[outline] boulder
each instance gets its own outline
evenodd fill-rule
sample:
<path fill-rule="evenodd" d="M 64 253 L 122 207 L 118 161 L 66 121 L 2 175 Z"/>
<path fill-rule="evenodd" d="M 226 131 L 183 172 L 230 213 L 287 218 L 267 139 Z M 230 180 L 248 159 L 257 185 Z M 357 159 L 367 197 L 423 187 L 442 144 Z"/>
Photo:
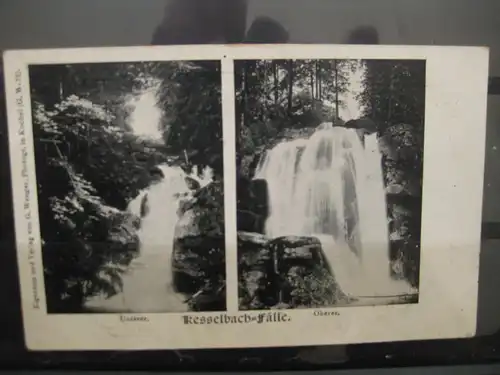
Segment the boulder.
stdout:
<path fill-rule="evenodd" d="M 237 195 L 238 199 L 237 206 L 237 220 L 238 230 L 242 231 L 260 233 L 264 233 L 265 222 L 269 213 L 268 198 L 268 192 L 267 183 L 265 180 L 257 179 L 255 180 L 240 176 L 237 182 Z"/>
<path fill-rule="evenodd" d="M 225 269 L 225 241 L 223 237 L 212 237 L 206 236 L 188 236 L 175 239 L 172 259 L 173 287 L 176 292 L 188 295 L 193 295 L 206 287 L 215 290 L 219 288 L 224 281 Z"/>
<path fill-rule="evenodd" d="M 239 300 L 241 309 L 260 309 L 269 308 L 277 303 L 278 292 L 273 284 L 276 280 L 269 250 L 267 246 L 268 239 L 263 234 L 256 233 L 238 231 L 238 263 L 239 285 Z"/>
<path fill-rule="evenodd" d="M 365 133 L 370 134 L 377 132 L 377 126 L 375 122 L 369 118 L 367 117 L 362 117 L 362 118 L 350 120 L 346 122 L 343 126 L 347 128 L 361 130 Z"/>
<path fill-rule="evenodd" d="M 255 153 L 249 157 L 248 168 L 248 172 L 247 177 L 251 178 L 256 175 L 255 174 L 257 170 L 265 160 L 266 152 L 264 148 L 260 148 L 260 149 L 255 150 Z"/>
<path fill-rule="evenodd" d="M 272 240 L 268 244 L 270 250 L 276 259 L 283 260 L 281 267 L 287 267 L 288 264 L 297 263 L 303 265 L 316 264 L 326 265 L 322 250 L 320 241 L 316 237 L 294 236 L 283 236 Z M 278 270 L 279 273 L 282 270 Z"/>
<path fill-rule="evenodd" d="M 273 261 L 274 272 L 280 276 L 278 303 L 282 303 L 297 307 L 301 306 L 306 307 L 334 305 L 342 295 L 341 291 L 335 280 L 330 268 L 324 256 L 320 241 L 316 237 L 296 236 L 284 236 L 272 240 L 268 244 Z"/>
<path fill-rule="evenodd" d="M 150 207 L 149 202 L 148 195 L 149 194 L 145 193 L 141 201 L 140 208 L 140 217 L 143 218 L 148 215 L 150 211 Z"/>
<path fill-rule="evenodd" d="M 384 141 L 388 146 L 391 151 L 391 155 L 386 155 L 395 160 L 414 160 L 417 154 L 422 153 L 423 147 L 423 132 L 419 132 L 414 126 L 407 124 L 397 124 L 388 127 L 384 132 L 383 137 Z"/>
<path fill-rule="evenodd" d="M 295 266 L 289 268 L 284 279 L 285 281 L 282 293 L 282 302 L 295 308 L 307 308 L 327 306 L 333 306 L 346 297 L 342 292 L 333 275 L 325 268 L 317 266 L 315 267 Z"/>
<path fill-rule="evenodd" d="M 391 241 L 391 274 L 394 279 L 405 279 L 414 287 L 418 288 L 419 284 L 420 256 L 420 241 L 414 240 L 410 238 L 401 238 L 397 240 Z"/>
<path fill-rule="evenodd" d="M 389 195 L 399 195 L 416 197 L 420 197 L 422 193 L 423 153 L 423 137 L 413 126 L 406 124 L 399 124 L 388 127 L 384 133 L 379 139 L 379 143 L 380 149 L 383 155 L 383 165 L 386 185 Z"/>
<path fill-rule="evenodd" d="M 175 238 L 179 238 L 205 235 L 211 237 L 224 236 L 224 209 L 223 186 L 222 182 L 212 182 L 194 193 L 191 197 L 187 196 L 182 202 L 179 211 L 179 220 L 176 226 L 175 233 Z"/>
<path fill-rule="evenodd" d="M 213 182 L 199 190 L 190 198 L 183 202 L 182 207 L 178 212 L 180 216 L 176 225 L 172 261 L 173 285 L 175 291 L 191 297 L 194 295 L 203 297 L 202 300 L 211 302 L 205 306 L 201 306 L 198 299 L 196 310 L 216 311 L 225 309 L 225 246 L 223 186 L 221 182 Z"/>
<path fill-rule="evenodd" d="M 111 227 L 110 227 L 107 240 L 104 245 L 112 256 L 113 263 L 121 265 L 128 265 L 133 259 L 139 255 L 140 251 L 140 240 L 137 232 L 140 226 L 140 218 L 133 214 L 125 211 L 117 211 L 113 210 L 114 216 Z"/>
<path fill-rule="evenodd" d="M 289 141 L 299 139 L 308 139 L 317 131 L 317 127 L 310 126 L 312 127 L 288 128 L 286 128 L 276 137 L 270 143 L 266 145 L 266 149 L 271 149 L 278 144 L 288 140 Z M 322 125 L 325 127 L 328 125 Z"/>
<path fill-rule="evenodd" d="M 237 235 L 238 239 L 238 264 L 244 268 L 252 268 L 259 267 L 266 264 L 271 259 L 268 246 L 267 248 L 268 239 L 266 236 L 259 233 L 255 233 L 240 231 L 239 230 Z"/>
<path fill-rule="evenodd" d="M 419 263 L 415 260 L 419 253 L 421 215 L 422 193 L 423 153 L 423 132 L 417 128 L 408 124 L 397 124 L 388 127 L 379 139 L 380 148 L 383 155 L 383 165 L 386 187 L 386 192 L 389 220 L 389 235 L 391 250 L 392 273 L 395 278 L 405 278 L 414 286 L 418 285 Z"/>
<path fill-rule="evenodd" d="M 337 284 L 325 259 L 322 250 L 320 241 L 316 237 L 298 236 L 286 236 L 270 240 L 261 234 L 239 231 L 238 236 L 238 260 L 240 309 L 245 310 L 278 308 L 278 306 L 285 306 L 289 308 L 329 306 L 335 305 L 338 301 L 345 297 Z"/>
<path fill-rule="evenodd" d="M 190 190 L 197 190 L 201 188 L 200 182 L 193 178 L 189 176 L 186 176 L 185 179 L 187 185 Z"/>

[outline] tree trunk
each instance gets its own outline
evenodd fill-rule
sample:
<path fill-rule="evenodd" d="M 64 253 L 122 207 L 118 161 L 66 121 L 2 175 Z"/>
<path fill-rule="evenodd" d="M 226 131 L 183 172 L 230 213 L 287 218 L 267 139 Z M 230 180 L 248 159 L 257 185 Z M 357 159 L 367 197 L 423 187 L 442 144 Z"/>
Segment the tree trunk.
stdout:
<path fill-rule="evenodd" d="M 279 97 L 278 76 L 278 72 L 277 61 L 275 60 L 273 60 L 273 67 L 274 87 L 274 102 L 277 107 Z"/>
<path fill-rule="evenodd" d="M 315 82 L 316 98 L 319 99 L 320 99 L 319 90 L 319 64 L 318 60 L 315 60 Z"/>
<path fill-rule="evenodd" d="M 318 62 L 318 99 L 321 100 L 322 100 L 322 67 L 321 63 Z"/>
<path fill-rule="evenodd" d="M 293 60 L 290 59 L 288 62 L 288 113 L 290 117 L 292 115 L 293 103 L 293 89 L 294 77 Z"/>
<path fill-rule="evenodd" d="M 248 61 L 245 61 L 243 66 L 242 87 L 242 98 L 241 109 L 242 107 L 241 114 L 241 125 L 245 127 L 245 121 L 247 120 L 248 102 Z"/>
<path fill-rule="evenodd" d="M 336 60 L 334 60 L 334 76 L 335 96 L 335 119 L 337 120 L 339 117 L 339 96 L 338 77 L 338 61 Z"/>
<path fill-rule="evenodd" d="M 396 67 L 391 64 L 390 67 L 390 78 L 389 90 L 388 107 L 387 117 L 386 119 L 388 125 L 391 121 L 393 109 L 393 104 L 394 84 L 394 78 Z"/>
<path fill-rule="evenodd" d="M 315 98 L 315 92 L 314 87 L 315 89 L 314 71 L 312 64 L 310 67 L 310 75 L 311 93 L 312 99 L 314 102 Z"/>

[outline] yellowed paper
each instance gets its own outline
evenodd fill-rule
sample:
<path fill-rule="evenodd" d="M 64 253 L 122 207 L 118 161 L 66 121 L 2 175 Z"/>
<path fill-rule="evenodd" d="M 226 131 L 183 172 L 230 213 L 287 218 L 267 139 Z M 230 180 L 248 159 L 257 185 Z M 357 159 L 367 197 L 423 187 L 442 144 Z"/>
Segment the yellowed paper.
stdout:
<path fill-rule="evenodd" d="M 304 45 L 253 45 L 102 48 L 6 51 L 4 59 L 15 225 L 26 343 L 31 350 L 121 350 L 301 346 L 468 337 L 475 335 L 485 141 L 488 49 L 480 47 Z"/>

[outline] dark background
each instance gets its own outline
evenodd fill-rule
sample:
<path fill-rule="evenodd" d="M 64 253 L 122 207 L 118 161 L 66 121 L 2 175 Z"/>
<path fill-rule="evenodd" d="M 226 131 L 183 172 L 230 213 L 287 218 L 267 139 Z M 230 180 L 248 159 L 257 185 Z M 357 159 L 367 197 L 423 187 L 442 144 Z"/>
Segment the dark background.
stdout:
<path fill-rule="evenodd" d="M 483 243 L 481 260 L 478 315 L 478 337 L 458 340 L 356 345 L 314 348 L 172 352 L 44 353 L 28 353 L 24 349 L 13 233 L 4 107 L 0 108 L 0 179 L 1 183 L 0 260 L 0 286 L 3 293 L 0 311 L 0 367 L 45 368 L 201 369 L 205 370 L 226 367 L 264 368 L 361 367 L 494 362 L 500 359 L 500 293 L 497 286 L 500 282 L 500 200 L 496 198 L 500 189 L 500 129 L 500 78 L 500 1 L 493 0 L 248 0 L 246 11 L 242 0 L 105 0 L 70 1 L 66 0 L 0 0 L 0 50 L 22 48 L 68 47 L 232 42 L 361 43 L 428 45 L 478 45 L 491 47 L 486 164 L 483 217 Z"/>

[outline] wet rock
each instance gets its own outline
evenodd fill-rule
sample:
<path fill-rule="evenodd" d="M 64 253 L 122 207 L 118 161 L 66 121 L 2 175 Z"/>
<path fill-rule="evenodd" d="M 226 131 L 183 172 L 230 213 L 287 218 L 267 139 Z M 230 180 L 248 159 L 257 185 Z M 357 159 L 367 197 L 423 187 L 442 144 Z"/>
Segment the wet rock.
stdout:
<path fill-rule="evenodd" d="M 410 282 L 411 285 L 418 288 L 419 282 L 420 249 L 420 242 L 411 238 L 401 238 L 391 242 L 391 274 L 394 279 L 404 279 Z"/>
<path fill-rule="evenodd" d="M 187 176 L 186 175 L 185 180 L 187 185 L 189 189 L 193 190 L 197 190 L 201 188 L 201 186 L 199 182 L 195 179 L 191 177 Z"/>
<path fill-rule="evenodd" d="M 267 145 L 266 149 L 269 150 L 271 149 L 279 143 L 281 143 L 284 141 L 290 141 L 300 139 L 308 139 L 317 131 L 318 127 L 301 127 L 299 128 L 286 128 L 271 142 Z M 318 125 L 320 126 L 323 125 L 326 123 Z"/>
<path fill-rule="evenodd" d="M 265 225 L 265 217 L 258 215 L 253 212 L 245 210 L 239 209 L 237 212 L 237 227 L 239 230 L 256 232 L 263 233 Z"/>
<path fill-rule="evenodd" d="M 393 277 L 406 279 L 414 286 L 418 286 L 418 277 L 419 271 L 418 264 L 415 260 L 419 253 L 421 215 L 422 193 L 423 153 L 423 132 L 412 125 L 406 124 L 397 124 L 388 127 L 379 139 L 379 144 L 383 157 L 383 166 L 385 179 L 389 221 L 392 271 Z"/>
<path fill-rule="evenodd" d="M 294 236 L 283 236 L 269 242 L 268 246 L 272 254 L 275 273 L 280 275 L 278 303 L 284 303 L 296 307 L 305 307 L 334 305 L 343 295 L 336 281 L 324 256 L 320 241 L 316 237 Z"/>
<path fill-rule="evenodd" d="M 240 231 L 238 231 L 238 254 L 239 264 L 244 267 L 258 267 L 265 264 L 271 259 L 269 249 L 267 246 L 268 240 L 266 236 L 259 233 L 255 233 Z"/>
<path fill-rule="evenodd" d="M 388 185 L 385 190 L 387 195 L 395 195 L 395 196 L 399 195 L 404 192 L 404 188 L 401 184 L 393 183 L 395 184 Z"/>
<path fill-rule="evenodd" d="M 109 231 L 108 235 L 107 244 L 104 244 L 113 255 L 113 261 L 117 264 L 129 264 L 132 259 L 139 255 L 140 247 L 140 242 L 137 230 L 140 224 L 140 218 L 131 213 L 122 211 L 116 211 L 112 226 Z M 116 248 L 116 252 L 112 250 Z"/>
<path fill-rule="evenodd" d="M 264 233 L 265 222 L 269 212 L 268 199 L 268 194 L 267 181 L 258 179 L 254 180 L 241 176 L 237 180 L 237 195 L 238 199 L 237 220 L 238 230 L 243 231 L 259 233 Z"/>
<path fill-rule="evenodd" d="M 153 181 L 159 181 L 165 177 L 163 172 L 162 171 L 158 166 L 153 166 L 155 167 L 150 168 L 149 173 Z"/>
<path fill-rule="evenodd" d="M 180 216 L 175 229 L 174 247 L 172 260 L 173 278 L 173 286 L 175 291 L 186 295 L 191 298 L 196 295 L 196 309 L 207 311 L 225 310 L 225 252 L 223 187 L 221 182 L 213 182 L 199 190 L 191 198 L 187 198 L 179 212 Z M 211 301 L 206 304 L 202 301 Z"/>
<path fill-rule="evenodd" d="M 140 217 L 143 218 L 148 215 L 150 211 L 150 207 L 147 193 L 145 193 L 141 201 L 140 210 Z"/>
<path fill-rule="evenodd" d="M 422 152 L 423 146 L 423 135 L 414 126 L 407 124 L 397 124 L 391 126 L 386 129 L 383 135 L 385 142 L 389 145 L 392 152 L 392 158 L 396 160 L 414 160 L 416 155 Z"/>
<path fill-rule="evenodd" d="M 224 236 L 224 210 L 223 187 L 222 182 L 212 182 L 199 190 L 190 197 L 189 196 L 181 203 L 182 209 L 179 210 L 180 217 L 175 230 L 175 237 L 180 238 L 194 236 L 201 236 L 205 235 L 211 237 Z"/>
<path fill-rule="evenodd" d="M 379 139 L 379 146 L 383 156 L 383 166 L 386 178 L 386 185 L 392 187 L 397 186 L 403 188 L 396 194 L 401 194 L 413 196 L 421 196 L 422 182 L 423 158 L 423 137 L 419 134 L 415 128 L 407 124 L 399 124 L 387 128 L 383 135 Z"/>
<path fill-rule="evenodd" d="M 248 168 L 248 177 L 250 178 L 254 177 L 257 170 L 263 161 L 265 156 L 265 151 L 263 150 L 256 150 L 255 154 L 251 156 L 251 159 L 249 159 Z"/>
<path fill-rule="evenodd" d="M 371 134 L 377 132 L 377 126 L 375 122 L 369 118 L 367 117 L 362 117 L 364 118 L 355 119 L 347 121 L 343 126 L 347 128 L 356 129 L 357 129 L 367 134 Z"/>
<path fill-rule="evenodd" d="M 276 303 L 277 299 L 277 291 L 273 284 L 276 280 L 276 275 L 274 271 L 270 252 L 267 246 L 268 240 L 264 235 L 258 233 L 244 232 L 240 231 L 238 234 L 238 258 L 239 290 L 240 308 L 245 309 L 261 309 L 268 308 Z"/>
<path fill-rule="evenodd" d="M 293 236 L 282 236 L 284 237 L 279 237 L 270 241 L 268 245 L 271 252 L 275 254 L 276 257 L 284 261 L 283 264 L 299 262 L 304 265 L 312 263 L 324 265 L 326 262 L 323 255 L 320 241 L 316 237 Z"/>
<path fill-rule="evenodd" d="M 186 192 L 184 193 L 180 193 L 175 196 L 178 200 L 178 207 L 176 212 L 178 217 L 181 218 L 186 211 L 191 207 L 191 201 L 193 197 L 191 192 Z"/>
<path fill-rule="evenodd" d="M 333 306 L 345 297 L 331 272 L 323 267 L 317 265 L 313 267 L 299 266 L 292 266 L 286 274 L 282 291 L 281 302 L 297 308 L 306 308 L 328 306 Z"/>
<path fill-rule="evenodd" d="M 218 282 L 219 275 L 225 275 L 225 255 L 224 251 L 225 243 L 224 238 L 204 236 L 194 236 L 190 237 L 176 238 L 174 245 L 174 252 L 172 260 L 174 272 L 184 274 L 193 280 L 190 283 L 181 285 L 174 285 L 178 292 L 182 293 L 191 294 L 196 292 L 201 288 L 205 286 L 207 282 Z"/>
<path fill-rule="evenodd" d="M 389 135 L 383 135 L 378 137 L 378 141 L 379 149 L 384 158 L 390 160 L 396 160 L 397 158 L 397 153 L 396 149 L 391 143 L 391 139 Z"/>
<path fill-rule="evenodd" d="M 240 309 L 247 309 L 294 308 L 320 306 L 330 306 L 345 297 L 336 282 L 324 258 L 320 242 L 317 238 L 301 236 L 287 236 L 269 240 L 263 235 L 256 233 L 238 232 L 239 285 Z"/>

